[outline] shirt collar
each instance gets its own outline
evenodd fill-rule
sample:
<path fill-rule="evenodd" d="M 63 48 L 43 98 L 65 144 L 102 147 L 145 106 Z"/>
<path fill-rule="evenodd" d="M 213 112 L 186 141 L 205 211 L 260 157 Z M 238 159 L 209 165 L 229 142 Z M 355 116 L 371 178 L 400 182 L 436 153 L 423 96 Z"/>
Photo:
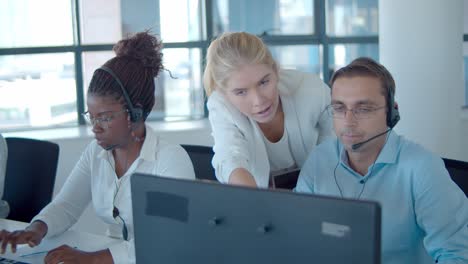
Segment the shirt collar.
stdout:
<path fill-rule="evenodd" d="M 143 159 L 147 161 L 155 161 L 157 157 L 157 151 L 159 148 L 159 138 L 156 134 L 153 129 L 145 124 L 146 132 L 145 140 L 144 140 L 140 154 L 139 158 Z"/>
<path fill-rule="evenodd" d="M 387 138 L 383 148 L 379 154 L 375 164 L 381 163 L 385 164 L 386 163 L 390 164 L 392 163 L 396 163 L 398 152 L 400 141 L 400 137 L 391 129 L 387 135 Z M 338 154 L 340 159 L 343 164 L 348 164 L 348 158 L 339 139 L 337 137 L 338 147 Z"/>
<path fill-rule="evenodd" d="M 145 124 L 146 133 L 144 142 L 143 143 L 142 148 L 140 151 L 140 155 L 136 158 L 138 159 L 142 159 L 148 161 L 155 161 L 157 152 L 156 150 L 158 149 L 159 139 L 158 137 L 152 128 Z M 107 157 L 107 151 L 103 149 L 101 149 L 100 154 L 99 152 L 98 157 L 102 159 L 106 159 Z"/>
<path fill-rule="evenodd" d="M 396 163 L 398 152 L 400 140 L 398 135 L 392 130 L 391 129 L 389 133 L 388 133 L 386 141 L 376 161 L 376 163 L 386 163 L 390 164 L 392 163 Z"/>

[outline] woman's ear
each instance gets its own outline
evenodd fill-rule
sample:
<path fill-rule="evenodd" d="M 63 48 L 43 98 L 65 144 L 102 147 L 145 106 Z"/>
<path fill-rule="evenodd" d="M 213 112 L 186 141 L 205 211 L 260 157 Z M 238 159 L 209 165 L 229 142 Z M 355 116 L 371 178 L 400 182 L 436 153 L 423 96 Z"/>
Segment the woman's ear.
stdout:
<path fill-rule="evenodd" d="M 127 120 L 128 128 L 131 129 L 132 129 L 132 124 L 130 114 L 127 114 Z"/>

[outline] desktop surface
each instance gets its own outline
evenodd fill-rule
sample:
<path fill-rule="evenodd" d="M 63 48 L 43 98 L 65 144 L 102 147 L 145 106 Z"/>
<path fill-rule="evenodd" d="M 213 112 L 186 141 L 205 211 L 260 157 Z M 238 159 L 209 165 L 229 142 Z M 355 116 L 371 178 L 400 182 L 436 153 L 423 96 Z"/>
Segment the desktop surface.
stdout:
<path fill-rule="evenodd" d="M 381 215 L 380 206 L 374 202 L 349 200 L 295 193 L 288 191 L 257 189 L 196 181 L 172 179 L 142 174 L 134 174 L 131 179 L 132 197 L 135 232 L 135 246 L 137 263 L 264 263 L 325 263 L 330 264 L 343 263 L 380 264 L 380 241 Z"/>
<path fill-rule="evenodd" d="M 60 235 L 42 240 L 42 242 L 36 247 L 32 248 L 27 245 L 18 245 L 16 254 L 11 253 L 10 247 L 7 248 L 7 252 L 2 255 L 0 253 L 0 263 L 44 263 L 44 258 L 47 252 L 61 245 L 65 244 L 86 251 L 94 251 L 107 248 L 110 245 L 120 243 L 120 240 L 100 235 L 95 235 L 90 233 L 82 232 L 70 229 Z M 4 219 L 0 219 L 0 230 L 5 229 L 9 231 L 19 230 L 27 227 L 28 223 Z M 46 252 L 37 254 L 35 254 L 39 252 Z"/>

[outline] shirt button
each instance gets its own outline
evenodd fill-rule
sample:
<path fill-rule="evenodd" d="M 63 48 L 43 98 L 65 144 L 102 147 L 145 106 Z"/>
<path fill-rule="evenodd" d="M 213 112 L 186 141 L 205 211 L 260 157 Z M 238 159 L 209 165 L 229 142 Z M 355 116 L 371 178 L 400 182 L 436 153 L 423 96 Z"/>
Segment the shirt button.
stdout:
<path fill-rule="evenodd" d="M 364 180 L 360 180 L 360 183 L 363 184 L 367 181 Z"/>

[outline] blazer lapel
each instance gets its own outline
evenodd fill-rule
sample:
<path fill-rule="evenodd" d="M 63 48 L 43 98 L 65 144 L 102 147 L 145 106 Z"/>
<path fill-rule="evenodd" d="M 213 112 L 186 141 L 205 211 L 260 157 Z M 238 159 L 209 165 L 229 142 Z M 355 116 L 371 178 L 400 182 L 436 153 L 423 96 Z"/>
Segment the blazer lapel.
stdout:
<path fill-rule="evenodd" d="M 305 148 L 303 137 L 302 139 L 301 127 L 298 114 L 296 110 L 296 106 L 293 101 L 292 96 L 282 96 L 280 93 L 281 102 L 283 107 L 285 124 L 285 128 L 288 134 L 290 149 L 297 166 L 302 167 L 308 154 Z"/>
<path fill-rule="evenodd" d="M 260 129 L 257 123 L 253 119 L 249 118 L 250 124 L 252 127 L 254 139 L 253 144 L 250 148 L 252 152 L 251 156 L 255 159 L 251 163 L 253 166 L 253 168 L 258 168 L 253 173 L 257 174 L 256 178 L 260 181 L 256 183 L 260 186 L 268 186 L 270 171 L 270 167 L 267 153 L 265 143 L 263 138 L 263 134 Z"/>

